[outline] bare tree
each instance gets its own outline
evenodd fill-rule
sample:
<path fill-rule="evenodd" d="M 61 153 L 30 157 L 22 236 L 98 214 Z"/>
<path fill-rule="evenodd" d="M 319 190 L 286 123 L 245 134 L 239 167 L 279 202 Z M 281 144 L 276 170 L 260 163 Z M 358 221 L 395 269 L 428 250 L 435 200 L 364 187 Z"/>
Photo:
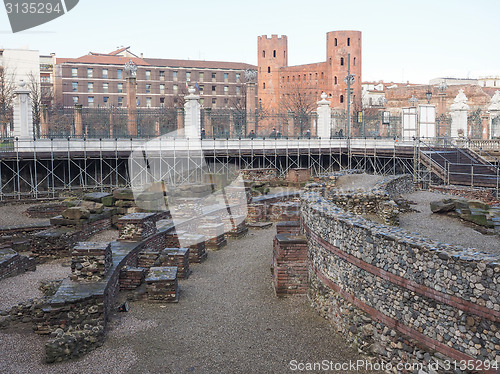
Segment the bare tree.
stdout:
<path fill-rule="evenodd" d="M 13 103 L 15 87 L 15 73 L 11 71 L 5 67 L 0 66 L 0 126 L 4 132 L 8 126 L 9 128 L 13 121 Z"/>
<path fill-rule="evenodd" d="M 294 126 L 301 136 L 309 129 L 310 131 L 310 119 L 313 111 L 315 111 L 317 106 L 317 97 L 316 88 L 310 87 L 304 84 L 296 83 L 287 86 L 281 96 L 279 104 L 280 111 L 293 116 L 294 122 Z"/>
<path fill-rule="evenodd" d="M 28 76 L 27 88 L 31 91 L 30 97 L 32 101 L 33 109 L 33 120 L 35 128 L 38 129 L 40 124 L 43 107 L 46 103 L 50 103 L 53 99 L 53 90 L 49 87 L 41 87 L 40 78 L 36 75 L 31 72 Z"/>

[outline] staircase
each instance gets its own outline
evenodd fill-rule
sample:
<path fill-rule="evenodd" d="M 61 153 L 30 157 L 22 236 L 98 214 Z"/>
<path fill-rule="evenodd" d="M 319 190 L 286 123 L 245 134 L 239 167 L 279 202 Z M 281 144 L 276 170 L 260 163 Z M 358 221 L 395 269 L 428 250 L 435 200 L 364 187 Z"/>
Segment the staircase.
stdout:
<path fill-rule="evenodd" d="M 442 146 L 435 146 L 421 142 L 419 153 L 420 162 L 429 170 L 447 184 L 461 185 L 475 187 L 499 188 L 499 166 L 489 162 L 470 149 L 461 149 L 449 143 Z"/>

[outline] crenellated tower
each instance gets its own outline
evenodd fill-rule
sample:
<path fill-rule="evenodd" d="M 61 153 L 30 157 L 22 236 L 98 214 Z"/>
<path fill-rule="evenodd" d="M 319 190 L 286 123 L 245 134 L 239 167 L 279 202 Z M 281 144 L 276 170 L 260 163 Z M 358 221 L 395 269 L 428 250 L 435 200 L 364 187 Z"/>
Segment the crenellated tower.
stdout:
<path fill-rule="evenodd" d="M 279 68 L 288 66 L 287 36 L 283 35 L 280 37 L 272 34 L 270 38 L 266 35 L 258 37 L 258 91 L 259 103 L 264 109 L 272 111 L 278 111 L 279 87 Z"/>

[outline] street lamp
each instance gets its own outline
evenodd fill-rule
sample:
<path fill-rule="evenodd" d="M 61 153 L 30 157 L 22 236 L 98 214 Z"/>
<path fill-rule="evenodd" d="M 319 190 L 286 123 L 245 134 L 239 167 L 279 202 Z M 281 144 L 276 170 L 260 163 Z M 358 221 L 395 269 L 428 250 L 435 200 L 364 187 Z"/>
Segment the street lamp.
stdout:
<path fill-rule="evenodd" d="M 410 99 L 407 101 L 409 101 L 411 105 L 415 107 L 418 102 L 418 100 L 413 94 Z"/>
<path fill-rule="evenodd" d="M 430 86 L 428 86 L 428 89 L 426 93 L 426 98 L 428 102 L 429 105 L 430 103 L 430 102 L 432 95 L 432 91 Z"/>

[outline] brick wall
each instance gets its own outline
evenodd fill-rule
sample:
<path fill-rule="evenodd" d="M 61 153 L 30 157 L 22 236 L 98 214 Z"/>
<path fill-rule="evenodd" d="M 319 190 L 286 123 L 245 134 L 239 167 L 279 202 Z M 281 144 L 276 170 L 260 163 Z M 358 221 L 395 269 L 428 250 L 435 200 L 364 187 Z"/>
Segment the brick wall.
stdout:
<path fill-rule="evenodd" d="M 273 277 L 273 284 L 275 291 L 278 296 L 301 294 L 306 294 L 308 287 L 308 277 L 307 242 L 305 236 L 290 234 L 276 234 L 273 245 L 273 267 L 272 271 Z"/>

